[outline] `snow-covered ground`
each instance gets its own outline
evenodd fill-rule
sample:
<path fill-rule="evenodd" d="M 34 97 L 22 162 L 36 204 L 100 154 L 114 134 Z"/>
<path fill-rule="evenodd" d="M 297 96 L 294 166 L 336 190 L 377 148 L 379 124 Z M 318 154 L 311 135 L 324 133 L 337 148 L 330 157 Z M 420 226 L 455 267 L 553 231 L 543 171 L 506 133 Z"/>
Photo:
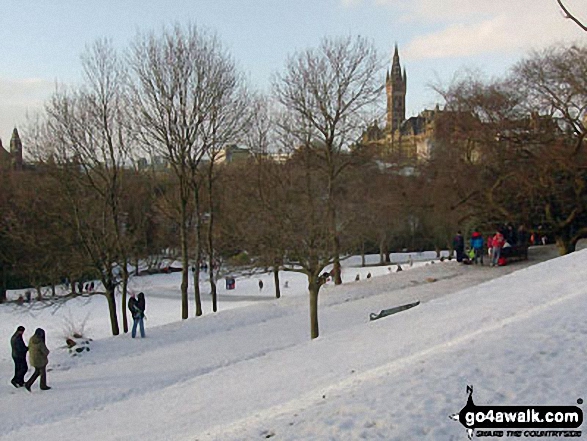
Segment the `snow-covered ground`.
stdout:
<path fill-rule="evenodd" d="M 410 271 L 395 272 L 395 266 L 354 268 L 354 260 L 345 261 L 345 285 L 327 285 L 320 293 L 320 338 L 309 341 L 308 300 L 303 276 L 286 274 L 281 281 L 289 280 L 282 299 L 273 299 L 271 274 L 237 280 L 236 291 L 221 291 L 220 312 L 179 322 L 178 284 L 170 283 L 175 275 L 135 278 L 136 288 L 147 293 L 147 338 L 133 340 L 129 336 L 107 337 L 106 306 L 95 297 L 82 306 L 70 306 L 73 315 L 82 316 L 91 311 L 87 331 L 94 340 L 91 351 L 73 359 L 63 347 L 59 335 L 64 307 L 52 315 L 48 310 L 21 312 L 13 305 L 0 306 L 0 328 L 7 346 L 0 356 L 0 371 L 4 380 L 0 386 L 0 440 L 244 440 L 265 439 L 290 440 L 466 440 L 464 428 L 447 417 L 464 407 L 466 385 L 474 384 L 476 404 L 515 405 L 575 405 L 578 399 L 587 397 L 587 377 L 584 365 L 587 354 L 587 249 L 536 265 L 520 264 L 499 268 L 458 265 L 454 262 L 415 265 Z M 27 325 L 26 338 L 38 325 L 48 329 L 51 371 L 48 376 L 52 391 L 41 392 L 36 384 L 30 394 L 9 384 L 12 371 L 8 341 L 17 324 Z M 421 306 L 370 323 L 368 313 L 420 299 Z M 257 284 L 260 277 L 266 283 L 261 293 Z M 366 280 L 367 271 L 375 277 Z"/>
<path fill-rule="evenodd" d="M 14 303 L 0 306 L 0 335 L 11 335 L 19 324 L 33 332 L 36 327 L 43 327 L 46 331 L 49 346 L 59 346 L 64 344 L 64 335 L 70 333 L 71 328 L 79 329 L 83 328 L 85 334 L 94 339 L 104 338 L 111 335 L 111 329 L 108 317 L 108 306 L 104 296 L 97 295 L 86 297 L 79 297 L 64 304 L 51 305 L 50 297 L 47 302 L 34 302 L 30 305 L 18 306 Z M 180 284 L 181 280 L 181 273 L 170 273 L 130 278 L 129 290 L 136 293 L 144 291 L 147 301 L 147 327 L 159 326 L 181 320 Z M 225 289 L 225 275 L 217 282 L 218 302 L 219 312 L 275 299 L 275 291 L 273 273 L 265 273 L 246 276 L 237 276 L 235 290 Z M 397 272 L 397 263 L 405 270 L 423 265 L 435 260 L 436 252 L 425 252 L 421 253 L 392 253 L 391 264 L 384 266 L 373 266 L 379 263 L 379 255 L 366 255 L 366 267 L 361 267 L 361 258 L 357 256 L 342 261 L 344 270 L 344 282 L 354 281 L 357 274 L 364 280 L 369 273 L 374 277 Z M 307 296 L 307 279 L 305 275 L 295 272 L 280 272 L 281 293 L 282 297 Z M 202 307 L 205 314 L 212 313 L 212 306 L 209 283 L 205 280 L 200 283 L 202 295 Z M 195 315 L 192 278 L 189 277 L 190 317 Z M 8 291 L 8 299 L 13 300 L 24 294 L 25 290 Z M 117 295 L 118 309 L 120 309 L 121 296 Z M 263 289 L 259 290 L 259 280 L 263 281 Z M 414 262 L 411 268 L 408 263 L 410 258 Z M 122 330 L 122 324 L 119 312 L 119 325 Z M 0 362 L 7 354 L 1 353 Z M 100 289 L 100 284 L 96 282 L 96 287 Z M 66 287 L 57 287 L 62 291 Z M 37 295 L 33 291 L 33 298 Z"/>

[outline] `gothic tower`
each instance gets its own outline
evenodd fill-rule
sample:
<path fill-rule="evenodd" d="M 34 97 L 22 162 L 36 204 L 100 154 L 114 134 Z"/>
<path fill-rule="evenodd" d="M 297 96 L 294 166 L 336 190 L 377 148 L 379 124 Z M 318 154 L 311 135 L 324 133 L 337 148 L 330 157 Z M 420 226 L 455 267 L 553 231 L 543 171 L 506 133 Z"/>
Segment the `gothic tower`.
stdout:
<path fill-rule="evenodd" d="M 392 134 L 399 129 L 402 123 L 405 119 L 406 104 L 406 89 L 407 79 L 405 69 L 402 74 L 397 45 L 396 43 L 391 70 L 387 72 L 386 82 L 387 102 L 387 131 Z"/>
<path fill-rule="evenodd" d="M 22 143 L 17 130 L 15 126 L 13 132 L 12 137 L 10 141 L 10 150 L 12 165 L 13 170 L 22 170 L 23 164 Z"/>

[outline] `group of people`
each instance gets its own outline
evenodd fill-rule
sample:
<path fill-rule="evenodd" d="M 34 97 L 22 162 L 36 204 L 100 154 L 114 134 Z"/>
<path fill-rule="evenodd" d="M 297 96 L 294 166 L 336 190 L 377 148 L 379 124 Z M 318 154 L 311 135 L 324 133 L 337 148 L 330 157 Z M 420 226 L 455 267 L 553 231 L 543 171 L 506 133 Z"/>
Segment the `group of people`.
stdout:
<path fill-rule="evenodd" d="M 453 240 L 453 247 L 456 253 L 456 258 L 457 262 L 479 264 L 484 265 L 484 241 L 483 236 L 476 228 L 472 234 L 470 240 L 470 249 L 469 254 L 465 254 L 465 240 L 460 230 Z M 498 227 L 493 235 L 489 235 L 487 239 L 487 248 L 491 266 L 498 266 L 502 254 L 502 250 L 507 243 L 511 245 L 518 243 L 518 238 L 517 234 L 525 234 L 524 230 L 516 232 L 511 225 L 506 228 L 507 239 Z"/>
<path fill-rule="evenodd" d="M 131 293 L 128 303 L 128 308 L 133 318 L 133 325 L 131 333 L 132 338 L 136 337 L 137 325 L 140 330 L 141 339 L 145 337 L 144 323 L 145 317 L 146 303 L 144 293 L 140 292 L 137 297 Z"/>
<path fill-rule="evenodd" d="M 48 356 L 50 352 L 45 343 L 45 331 L 41 328 L 37 328 L 29 340 L 28 346 L 26 345 L 23 337 L 25 330 L 25 326 L 18 326 L 11 338 L 11 347 L 15 370 L 11 383 L 16 388 L 24 387 L 30 392 L 32 387 L 36 380 L 40 377 L 40 390 L 47 390 L 52 389 L 47 384 L 47 373 L 46 368 L 48 364 Z M 137 297 L 133 294 L 129 298 L 128 307 L 133 317 L 132 338 L 136 338 L 136 332 L 139 326 L 141 338 L 145 338 L 144 322 L 146 305 L 144 293 L 140 292 Z M 24 377 L 28 371 L 27 355 L 28 353 L 28 361 L 35 370 L 26 382 Z"/>
<path fill-rule="evenodd" d="M 45 332 L 42 328 L 37 328 L 29 340 L 28 348 L 24 341 L 23 335 L 25 330 L 25 326 L 19 326 L 11 338 L 12 355 L 15 367 L 15 374 L 11 381 L 12 385 L 17 388 L 24 386 L 30 393 L 33 384 L 40 376 L 40 390 L 47 390 L 52 389 L 47 384 L 47 380 L 46 367 L 48 363 L 48 356 L 50 352 L 45 343 Z M 34 370 L 33 374 L 25 382 L 25 376 L 28 371 L 27 356 L 27 352 L 29 357 L 29 361 Z"/>

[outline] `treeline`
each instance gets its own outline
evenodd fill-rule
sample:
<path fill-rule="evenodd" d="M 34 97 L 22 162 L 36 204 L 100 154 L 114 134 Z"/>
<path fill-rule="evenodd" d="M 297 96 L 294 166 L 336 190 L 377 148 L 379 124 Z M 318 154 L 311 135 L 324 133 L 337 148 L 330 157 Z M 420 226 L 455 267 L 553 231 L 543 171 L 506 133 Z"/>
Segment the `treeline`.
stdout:
<path fill-rule="evenodd" d="M 98 277 L 108 301 L 112 333 L 128 330 L 125 304 L 130 271 L 163 254 L 182 262 L 181 318 L 201 314 L 199 262 L 207 261 L 214 312 L 217 308 L 216 279 L 219 267 L 233 259 L 237 263 L 273 270 L 277 283 L 282 270 L 302 271 L 308 279 L 312 339 L 318 336 L 318 299 L 324 267 L 332 264 L 334 281 L 341 284 L 340 258 L 376 247 L 385 263 L 391 249 L 447 248 L 457 228 L 491 227 L 504 220 L 550 231 L 564 253 L 570 251 L 585 232 L 585 155 L 583 150 L 587 54 L 583 48 L 553 48 L 522 60 L 507 79 L 483 82 L 473 75 L 439 90 L 447 103 L 435 120 L 432 156 L 423 162 L 391 157 L 357 142 L 382 95 L 382 61 L 371 43 L 360 37 L 326 38 L 318 47 L 295 53 L 274 77 L 271 96 L 263 96 L 250 90 L 237 66 L 215 35 L 196 27 L 174 27 L 161 33 L 140 34 L 125 53 L 117 53 L 107 41 L 96 42 L 83 56 L 84 84 L 74 88 L 59 88 L 46 105 L 45 117 L 26 132 L 25 147 L 33 152 L 34 169 L 2 174 L 0 249 L 3 293 L 10 282 L 25 281 L 37 287 Z M 226 146 L 245 146 L 251 153 L 246 160 L 225 161 Z M 194 294 L 188 293 L 188 277 L 193 277 Z M 121 292 L 121 305 L 116 305 L 116 291 Z"/>

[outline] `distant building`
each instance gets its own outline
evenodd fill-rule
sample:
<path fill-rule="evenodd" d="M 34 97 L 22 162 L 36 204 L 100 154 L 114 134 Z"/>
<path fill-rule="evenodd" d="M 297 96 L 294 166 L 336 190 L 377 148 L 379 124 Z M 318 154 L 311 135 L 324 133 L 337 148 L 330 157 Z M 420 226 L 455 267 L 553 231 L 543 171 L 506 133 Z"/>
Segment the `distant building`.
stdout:
<path fill-rule="evenodd" d="M 375 122 L 365 130 L 358 144 L 358 148 L 366 148 L 376 153 L 388 156 L 394 156 L 405 162 L 412 162 L 430 158 L 433 149 L 435 130 L 437 119 L 442 112 L 437 106 L 434 110 L 425 110 L 417 116 L 406 119 L 406 106 L 407 76 L 405 67 L 402 71 L 397 44 L 393 56 L 391 69 L 387 70 L 386 81 L 386 95 L 387 99 L 386 114 L 386 125 L 383 129 Z"/>
<path fill-rule="evenodd" d="M 232 144 L 224 147 L 215 158 L 215 163 L 227 163 L 225 164 L 235 163 L 248 160 L 251 156 L 251 151 L 247 148 Z"/>
<path fill-rule="evenodd" d="M 284 151 L 284 150 L 280 148 L 275 152 L 270 153 L 268 156 L 270 158 L 274 161 L 280 163 L 284 163 L 288 161 L 292 156 L 292 152 Z"/>
<path fill-rule="evenodd" d="M 16 170 L 18 171 L 23 169 L 23 152 L 22 143 L 17 128 L 14 128 L 10 142 L 9 151 L 7 151 L 3 146 L 1 138 L 0 141 L 0 169 L 5 170 Z"/>
<path fill-rule="evenodd" d="M 407 76 L 405 67 L 402 71 L 397 44 L 396 44 L 391 67 L 387 72 L 385 85 L 387 102 L 386 113 L 386 125 L 382 129 L 376 120 L 364 132 L 354 147 L 379 157 L 392 158 L 392 162 L 409 168 L 418 162 L 430 159 L 439 151 L 443 139 L 448 135 L 458 133 L 465 126 L 468 130 L 483 129 L 483 124 L 474 114 L 441 109 L 437 105 L 435 109 L 422 111 L 418 116 L 405 119 L 406 107 Z M 508 121 L 504 120 L 499 132 L 494 133 L 494 140 L 504 143 L 524 142 L 528 146 L 537 139 L 541 142 L 562 137 L 562 130 L 551 115 L 543 115 L 533 112 L 527 116 Z M 475 162 L 481 159 L 481 151 L 477 142 L 470 140 L 462 145 L 461 152 L 468 161 Z"/>

